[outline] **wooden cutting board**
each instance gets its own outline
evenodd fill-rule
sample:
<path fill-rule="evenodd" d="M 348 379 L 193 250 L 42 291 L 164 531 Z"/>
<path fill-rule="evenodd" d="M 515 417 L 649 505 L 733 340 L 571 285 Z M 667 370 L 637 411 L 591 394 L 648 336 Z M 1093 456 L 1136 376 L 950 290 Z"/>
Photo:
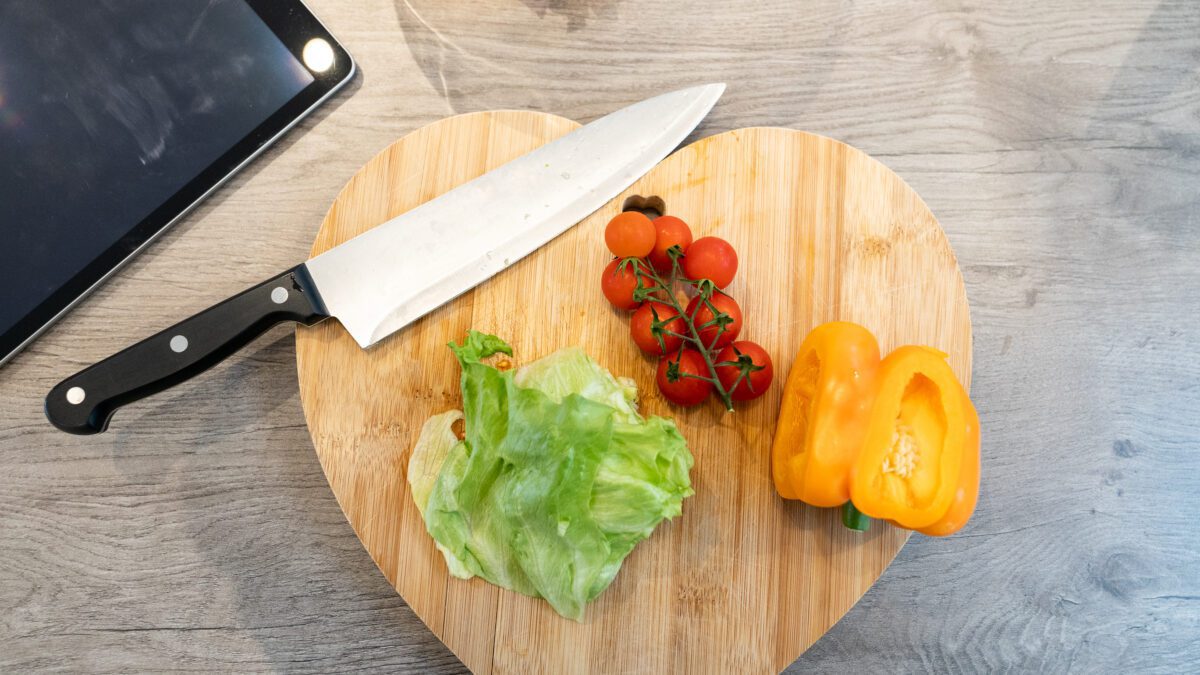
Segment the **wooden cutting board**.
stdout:
<path fill-rule="evenodd" d="M 877 523 L 864 535 L 842 529 L 836 512 L 780 500 L 771 485 L 769 452 L 783 381 L 803 336 L 818 323 L 836 319 L 860 322 L 876 333 L 884 350 L 906 343 L 932 344 L 947 352 L 955 370 L 969 386 L 972 334 L 962 278 L 944 233 L 922 200 L 890 170 L 858 150 L 827 138 L 787 129 L 753 127 L 706 138 L 680 150 L 584 222 L 493 279 L 365 352 L 333 321 L 297 331 L 298 370 L 303 407 L 320 462 L 351 525 L 388 580 L 436 635 L 475 673 L 659 672 L 776 672 L 787 666 L 842 616 L 880 575 L 907 539 L 907 532 Z M 695 457 L 694 496 L 685 501 L 682 516 L 661 526 L 632 552 L 612 586 L 589 607 L 583 624 L 560 618 L 547 604 L 488 584 L 451 578 L 410 497 L 404 473 L 420 425 L 432 414 L 460 407 L 459 369 L 444 345 L 472 328 L 500 335 L 514 346 L 517 364 L 577 344 L 612 373 L 637 379 L 645 412 L 675 417 Z M 726 415 L 716 400 L 690 411 L 672 408 L 655 394 L 653 365 L 628 339 L 628 318 L 610 308 L 599 291 L 600 272 L 609 259 L 602 237 L 604 225 L 633 197 L 660 197 L 666 212 L 689 222 L 697 237 L 713 233 L 730 241 L 740 255 L 739 275 L 729 289 L 745 312 L 744 338 L 760 342 L 775 358 L 777 381 L 766 395 Z M 380 153 L 354 176 L 335 200 L 312 247 L 314 255 L 579 126 L 572 121 L 542 113 L 505 111 L 454 116 L 413 132 Z"/>

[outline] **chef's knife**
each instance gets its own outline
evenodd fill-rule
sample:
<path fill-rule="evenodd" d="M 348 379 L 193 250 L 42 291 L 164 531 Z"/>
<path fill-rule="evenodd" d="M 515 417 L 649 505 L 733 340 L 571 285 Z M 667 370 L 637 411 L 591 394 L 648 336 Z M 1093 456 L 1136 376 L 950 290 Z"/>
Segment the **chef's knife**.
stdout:
<path fill-rule="evenodd" d="M 80 435 L 104 432 L 115 409 L 193 377 L 235 352 L 278 322 L 290 321 L 310 325 L 335 316 L 359 345 L 366 348 L 492 276 L 560 234 L 613 198 L 670 153 L 703 119 L 724 90 L 724 84 L 710 84 L 664 94 L 618 110 L 421 205 L 291 269 L 144 340 L 64 380 L 49 392 L 45 406 L 47 418 L 59 429 Z"/>

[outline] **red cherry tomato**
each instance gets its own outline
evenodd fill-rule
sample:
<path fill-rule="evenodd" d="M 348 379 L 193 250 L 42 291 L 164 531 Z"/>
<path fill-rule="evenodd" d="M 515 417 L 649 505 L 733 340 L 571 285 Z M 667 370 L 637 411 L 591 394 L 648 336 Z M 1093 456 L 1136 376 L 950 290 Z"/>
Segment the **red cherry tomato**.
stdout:
<path fill-rule="evenodd" d="M 773 379 L 773 368 L 771 360 L 766 351 L 756 343 L 748 341 L 737 341 L 724 348 L 717 356 L 714 362 L 719 380 L 734 400 L 748 400 L 756 398 L 766 392 Z M 745 377 L 741 377 L 743 370 L 749 371 Z M 719 365 L 731 362 L 737 365 Z M 736 381 L 738 385 L 730 391 Z"/>
<path fill-rule="evenodd" d="M 610 252 L 619 257 L 643 257 L 650 253 L 654 246 L 656 237 L 655 227 L 650 219 L 642 213 L 635 211 L 627 211 L 619 214 L 608 223 L 605 230 L 605 240 Z"/>
<path fill-rule="evenodd" d="M 642 351 L 649 354 L 660 355 L 672 353 L 678 350 L 682 342 L 679 336 L 686 331 L 686 325 L 684 320 L 673 307 L 664 303 L 652 301 L 645 303 L 635 311 L 630 321 L 630 333 L 633 340 Z M 668 321 L 661 328 L 662 344 L 652 330 L 656 320 L 653 313 L 657 313 L 657 321 Z"/>
<path fill-rule="evenodd" d="M 693 239 L 693 235 L 688 225 L 682 220 L 673 216 L 660 216 L 652 221 L 656 231 L 656 237 L 654 246 L 648 256 L 649 261 L 659 272 L 668 273 L 672 270 L 672 261 L 667 251 L 674 246 L 679 246 L 685 254 Z"/>
<path fill-rule="evenodd" d="M 713 387 L 711 381 L 682 376 L 691 375 L 702 377 L 711 377 L 702 356 L 695 349 L 687 348 L 679 352 L 662 358 L 659 362 L 656 379 L 658 387 L 667 400 L 681 406 L 693 406 L 703 402 L 711 392 Z"/>
<path fill-rule="evenodd" d="M 640 303 L 632 297 L 637 285 L 637 278 L 631 264 L 618 271 L 620 260 L 613 260 L 607 265 L 602 274 L 601 285 L 602 292 L 610 303 L 618 309 L 627 311 L 635 309 Z"/>
<path fill-rule="evenodd" d="M 733 280 L 738 264 L 737 256 L 732 246 L 724 240 L 716 237 L 703 237 L 693 242 L 687 249 L 687 253 L 682 262 L 684 272 L 692 280 L 710 279 L 718 288 L 725 288 Z"/>
<path fill-rule="evenodd" d="M 701 296 L 695 296 L 685 309 L 685 313 L 691 317 L 702 342 L 711 349 L 723 347 L 733 342 L 740 332 L 742 325 L 742 314 L 739 306 L 733 298 L 723 293 L 717 292 L 710 297 L 708 304 L 702 302 Z M 714 313 L 708 308 L 710 303 L 719 312 L 730 317 L 723 330 L 716 324 L 706 326 L 704 325 L 714 321 Z"/>

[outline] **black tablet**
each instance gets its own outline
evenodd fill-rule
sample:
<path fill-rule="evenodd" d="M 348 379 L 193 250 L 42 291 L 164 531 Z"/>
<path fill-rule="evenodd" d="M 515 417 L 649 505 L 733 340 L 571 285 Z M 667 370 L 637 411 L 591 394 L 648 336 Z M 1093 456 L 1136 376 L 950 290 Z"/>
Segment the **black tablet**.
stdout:
<path fill-rule="evenodd" d="M 299 0 L 122 0 L 118 2 L 0 0 L 0 364 L 11 356 L 247 162 L 352 77 L 355 66 L 348 54 Z"/>

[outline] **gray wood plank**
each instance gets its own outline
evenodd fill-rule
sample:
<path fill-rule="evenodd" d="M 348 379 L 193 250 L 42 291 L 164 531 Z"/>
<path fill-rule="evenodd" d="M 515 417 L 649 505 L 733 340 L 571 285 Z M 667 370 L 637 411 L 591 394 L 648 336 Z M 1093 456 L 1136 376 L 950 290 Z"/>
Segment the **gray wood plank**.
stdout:
<path fill-rule="evenodd" d="M 460 672 L 462 667 L 392 592 L 346 525 L 312 452 L 298 402 L 291 333 L 279 328 L 234 359 L 189 384 L 121 412 L 107 435 L 83 440 L 54 432 L 41 417 L 41 396 L 62 377 L 303 257 L 330 200 L 356 168 L 395 137 L 449 113 L 504 107 L 541 109 L 585 120 L 654 92 L 719 78 L 731 87 L 698 136 L 750 125 L 790 125 L 845 140 L 884 160 L 920 192 L 946 228 L 964 270 L 976 333 L 973 394 L 984 422 L 984 484 L 978 513 L 965 532 L 943 541 L 916 536 L 866 597 L 788 671 L 832 672 L 996 671 L 1196 672 L 1200 663 L 1200 353 L 1200 5 L 1193 2 L 861 2 L 578 0 L 313 0 L 313 7 L 358 58 L 363 73 L 351 91 L 316 114 L 0 372 L 0 672 L 331 671 Z"/>

